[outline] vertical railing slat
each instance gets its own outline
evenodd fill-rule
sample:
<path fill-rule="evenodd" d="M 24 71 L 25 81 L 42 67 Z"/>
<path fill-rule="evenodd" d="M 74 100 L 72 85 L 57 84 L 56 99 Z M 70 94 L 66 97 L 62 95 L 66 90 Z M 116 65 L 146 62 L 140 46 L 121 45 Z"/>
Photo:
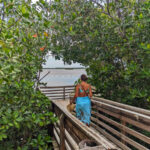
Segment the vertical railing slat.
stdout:
<path fill-rule="evenodd" d="M 65 85 L 63 88 L 64 99 L 65 101 Z"/>
<path fill-rule="evenodd" d="M 65 132 L 64 121 L 65 117 L 64 114 L 61 114 L 60 119 L 60 150 L 65 150 L 66 149 L 65 144 Z"/>

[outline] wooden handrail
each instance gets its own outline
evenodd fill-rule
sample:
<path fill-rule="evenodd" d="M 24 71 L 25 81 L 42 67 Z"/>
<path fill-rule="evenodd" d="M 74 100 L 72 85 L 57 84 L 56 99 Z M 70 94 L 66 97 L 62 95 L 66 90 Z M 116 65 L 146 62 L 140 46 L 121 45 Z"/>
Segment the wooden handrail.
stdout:
<path fill-rule="evenodd" d="M 56 99 L 56 98 L 65 100 L 67 98 L 68 99 L 70 94 L 74 91 L 74 87 L 76 87 L 74 85 L 71 85 L 67 86 L 48 86 L 44 87 L 46 86 L 40 87 L 41 92 L 51 99 L 52 100 Z"/>
<path fill-rule="evenodd" d="M 104 102 L 108 104 L 109 104 L 120 107 L 121 108 L 127 109 L 128 110 L 132 110 L 132 111 L 144 114 L 150 116 L 150 111 L 145 109 L 139 108 L 132 106 L 120 103 L 106 99 L 102 98 L 94 97 L 92 99 L 97 101 Z"/>
<path fill-rule="evenodd" d="M 67 86 L 41 86 L 40 89 L 55 88 L 61 88 L 66 87 L 64 88 L 76 87 L 73 85 L 69 85 Z"/>

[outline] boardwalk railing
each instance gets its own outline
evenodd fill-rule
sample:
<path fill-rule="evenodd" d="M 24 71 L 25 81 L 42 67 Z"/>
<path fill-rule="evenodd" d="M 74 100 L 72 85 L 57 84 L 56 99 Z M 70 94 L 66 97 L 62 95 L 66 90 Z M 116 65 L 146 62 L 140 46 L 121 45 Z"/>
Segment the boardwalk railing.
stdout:
<path fill-rule="evenodd" d="M 119 147 L 124 150 L 137 150 L 135 149 L 142 150 L 149 150 L 150 148 L 150 111 L 148 110 L 143 109 L 123 104 L 97 97 L 93 97 L 92 100 L 92 109 L 91 114 L 92 112 L 91 122 L 91 126 L 98 132 L 104 136 L 115 144 Z M 67 92 L 69 88 L 70 89 L 70 93 L 74 91 L 74 86 L 69 86 L 71 87 L 65 87 L 65 91 L 63 86 L 62 89 L 64 92 L 61 97 L 55 98 L 56 99 L 61 98 L 59 99 L 64 99 L 69 98 L 68 93 L 64 93 Z M 47 88 L 41 88 L 42 91 L 48 96 L 46 92 L 51 89 Z M 82 127 L 78 132 L 83 131 Z M 58 89 L 57 90 L 61 87 L 57 88 L 54 90 Z M 64 97 L 63 95 L 68 95 Z"/>
<path fill-rule="evenodd" d="M 92 110 L 92 116 L 91 118 L 92 122 L 92 126 L 105 136 L 116 144 L 121 148 L 127 150 L 132 149 L 145 150 L 149 150 L 150 148 L 150 111 L 119 103 L 104 99 L 95 97 L 92 100 L 93 105 Z"/>
<path fill-rule="evenodd" d="M 57 142 L 59 146 L 60 150 L 78 150 L 82 147 L 79 147 L 80 144 L 79 143 L 84 140 L 87 139 L 91 140 L 95 142 L 96 146 L 88 148 L 89 149 L 81 149 L 84 150 L 118 150 L 119 148 L 114 144 L 96 131 L 88 127 L 77 119 L 77 118 L 67 111 L 66 107 L 65 107 L 67 103 L 61 100 L 56 101 L 54 100 L 52 101 L 53 107 L 53 111 L 59 119 L 59 121 L 54 124 L 54 135 Z"/>
<path fill-rule="evenodd" d="M 52 100 L 55 100 L 62 99 L 60 100 L 64 99 L 62 100 L 68 99 L 71 93 L 74 93 L 74 86 L 56 86 L 54 87 L 50 86 L 48 87 L 40 87 L 40 89 L 42 92 L 43 93 Z"/>

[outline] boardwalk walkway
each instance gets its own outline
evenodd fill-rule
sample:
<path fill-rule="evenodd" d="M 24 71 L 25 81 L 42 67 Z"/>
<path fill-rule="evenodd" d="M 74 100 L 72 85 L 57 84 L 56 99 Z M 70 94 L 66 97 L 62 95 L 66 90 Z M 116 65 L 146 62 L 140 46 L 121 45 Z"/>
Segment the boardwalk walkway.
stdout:
<path fill-rule="evenodd" d="M 85 125 L 81 122 L 66 109 L 66 107 L 69 102 L 69 94 L 74 91 L 74 86 L 64 86 L 60 87 L 41 87 L 41 91 L 52 100 L 53 110 L 56 115 L 60 120 L 56 123 L 55 122 L 54 131 L 55 137 L 61 150 L 79 150 L 79 143 L 83 140 L 87 139 L 94 140 L 99 146 L 100 144 L 99 150 L 111 150 L 115 149 L 120 150 L 118 149 L 129 150 L 135 149 L 142 150 L 150 150 L 150 111 L 134 107 L 104 99 L 96 97 L 92 97 L 92 109 L 91 126 L 90 128 Z"/>

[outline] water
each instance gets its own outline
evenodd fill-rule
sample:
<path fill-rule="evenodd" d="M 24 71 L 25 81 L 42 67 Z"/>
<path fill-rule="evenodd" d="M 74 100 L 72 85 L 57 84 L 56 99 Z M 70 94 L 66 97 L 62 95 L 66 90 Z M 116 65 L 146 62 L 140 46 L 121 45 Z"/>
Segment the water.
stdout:
<path fill-rule="evenodd" d="M 86 74 L 86 72 L 83 66 L 78 63 L 72 63 L 71 65 L 65 64 L 64 63 L 62 59 L 58 60 L 54 60 L 56 59 L 51 55 L 47 57 L 47 61 L 46 64 L 43 65 L 43 68 L 45 68 L 41 73 L 40 78 L 41 78 L 46 74 L 49 72 L 50 72 L 45 78 L 41 80 L 42 82 L 47 83 L 47 86 L 59 86 L 70 85 L 74 85 L 74 82 L 80 78 L 81 74 Z"/>
<path fill-rule="evenodd" d="M 43 68 L 84 68 L 81 64 L 77 63 L 72 63 L 71 65 L 67 64 L 64 64 L 64 63 L 62 59 L 58 60 L 55 60 L 55 56 L 54 58 L 51 54 L 47 54 L 47 55 L 46 59 L 47 57 L 46 61 L 47 59 L 46 64 L 43 65 Z"/>
<path fill-rule="evenodd" d="M 49 72 L 50 72 L 45 78 L 41 80 L 43 83 L 47 83 L 47 86 L 61 86 L 74 85 L 74 82 L 80 78 L 81 74 L 86 74 L 86 73 L 85 69 L 74 69 L 70 70 L 66 69 L 43 69 L 43 71 L 41 73 L 41 78 L 46 74 Z"/>

